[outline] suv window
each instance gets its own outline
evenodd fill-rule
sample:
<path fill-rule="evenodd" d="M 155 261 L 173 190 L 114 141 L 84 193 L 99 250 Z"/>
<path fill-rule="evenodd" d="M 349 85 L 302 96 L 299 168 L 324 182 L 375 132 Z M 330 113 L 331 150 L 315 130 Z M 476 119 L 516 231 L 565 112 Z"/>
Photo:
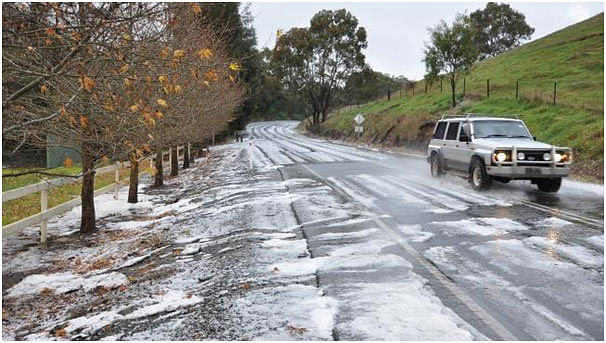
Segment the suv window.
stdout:
<path fill-rule="evenodd" d="M 448 127 L 447 135 L 446 136 L 446 140 L 456 140 L 460 123 L 458 122 L 450 122 L 450 124 Z"/>
<path fill-rule="evenodd" d="M 433 138 L 436 139 L 443 139 L 445 131 L 446 131 L 447 122 L 439 122 L 436 128 Z"/>
<path fill-rule="evenodd" d="M 459 135 L 459 141 L 467 141 L 463 138 L 465 138 L 469 139 L 469 124 L 467 123 L 463 123 L 461 126 L 460 132 Z"/>

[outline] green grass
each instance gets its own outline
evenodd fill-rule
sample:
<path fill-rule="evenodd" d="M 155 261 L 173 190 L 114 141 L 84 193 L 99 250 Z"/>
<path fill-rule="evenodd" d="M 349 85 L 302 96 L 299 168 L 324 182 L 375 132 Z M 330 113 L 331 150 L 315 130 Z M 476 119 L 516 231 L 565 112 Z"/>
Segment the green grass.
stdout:
<path fill-rule="evenodd" d="M 603 90 L 604 70 L 603 66 L 604 56 L 604 18 L 603 13 L 584 21 L 573 25 L 542 38 L 477 64 L 472 69 L 470 75 L 466 77 L 466 89 L 471 94 L 480 94 L 484 96 L 486 89 L 486 79 L 490 79 L 491 95 L 515 97 L 515 84 L 518 79 L 520 95 L 529 98 L 540 97 L 549 102 L 553 100 L 553 84 L 557 81 L 557 102 L 569 107 L 593 110 L 603 113 L 604 94 Z"/>
<path fill-rule="evenodd" d="M 390 101 L 377 101 L 363 105 L 359 108 L 355 107 L 337 115 L 331 115 L 323 125 L 326 128 L 341 132 L 353 131 L 354 117 L 357 113 L 362 113 L 366 119 L 364 123 L 365 131 L 365 136 L 372 137 L 387 133 L 391 128 L 390 134 L 396 135 L 399 140 L 408 139 L 413 139 L 417 132 L 416 128 L 412 130 L 410 128 L 419 126 L 425 121 L 430 120 L 436 112 L 445 111 L 450 108 L 450 98 L 448 94 L 441 94 L 431 93 L 413 97 L 409 96 L 403 96 L 398 98 L 394 98 Z"/>
<path fill-rule="evenodd" d="M 40 212 L 40 193 L 38 192 L 15 200 L 4 202 L 2 208 L 2 225 L 7 225 Z M 80 196 L 82 181 L 50 189 L 48 193 L 49 201 L 49 208 L 56 206 Z M 115 176 L 113 172 L 95 175 L 95 190 L 102 188 L 114 182 Z M 122 168 L 120 171 L 120 180 L 128 177 L 131 168 Z M 73 171 L 73 169 L 79 167 L 69 167 L 67 171 Z M 29 181 L 36 183 L 34 179 L 29 179 L 22 182 Z M 74 173 L 75 174 L 79 173 L 79 170 Z M 4 187 L 4 179 L 3 181 L 3 189 Z"/>
<path fill-rule="evenodd" d="M 447 82 L 443 83 L 443 93 L 439 88 L 439 82 L 428 87 L 429 91 L 426 95 L 424 80 L 417 83 L 414 98 L 410 91 L 400 97 L 396 95 L 388 102 L 385 98 L 357 107 L 349 107 L 331 114 L 322 127 L 325 134 L 345 136 L 353 136 L 354 115 L 362 112 L 366 118 L 363 140 L 371 143 L 410 147 L 422 149 L 433 127 L 431 123 L 443 113 L 475 112 L 498 115 L 503 114 L 521 114 L 530 129 L 539 140 L 553 144 L 571 147 L 575 154 L 575 165 L 573 171 L 577 176 L 601 182 L 603 175 L 604 116 L 603 25 L 604 13 L 512 50 L 490 59 L 477 63 L 466 77 L 466 96 L 462 102 L 462 81 L 457 86 L 458 107 L 454 109 L 450 108 L 450 95 Z M 557 82 L 557 105 L 553 105 L 553 82 Z M 486 99 L 486 79 L 490 79 L 490 98 Z M 519 80 L 519 99 L 515 98 L 515 82 Z"/>
<path fill-rule="evenodd" d="M 29 174 L 16 177 L 2 177 L 2 192 L 22 187 L 40 182 L 45 178 L 51 179 L 55 177 L 37 174 Z M 80 165 L 75 165 L 71 167 L 61 167 L 49 169 L 39 169 L 42 171 L 52 173 L 70 175 L 77 175 L 82 170 Z M 33 170 L 30 168 L 2 168 L 2 175 L 13 174 Z"/>

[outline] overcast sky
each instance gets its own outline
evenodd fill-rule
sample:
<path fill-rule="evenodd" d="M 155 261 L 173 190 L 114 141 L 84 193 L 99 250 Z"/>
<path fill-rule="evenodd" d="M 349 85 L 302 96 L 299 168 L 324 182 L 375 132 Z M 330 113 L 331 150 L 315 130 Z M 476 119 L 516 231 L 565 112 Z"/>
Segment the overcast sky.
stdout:
<path fill-rule="evenodd" d="M 360 25 L 366 28 L 368 35 L 368 47 L 365 51 L 366 61 L 375 70 L 395 75 L 403 75 L 410 79 L 421 79 L 425 73 L 424 65 L 421 61 L 424 43 L 428 38 L 427 28 L 433 26 L 442 19 L 450 23 L 458 12 L 468 14 L 477 9 L 485 7 L 485 3 L 350 3 L 346 2 L 338 3 L 333 2 L 319 3 L 270 3 L 256 2 L 251 4 L 251 12 L 254 17 L 254 25 L 256 29 L 259 48 L 274 46 L 276 30 L 280 28 L 286 31 L 292 27 L 309 27 L 309 21 L 314 14 L 322 9 L 336 9 L 345 8 L 358 18 Z M 525 15 L 527 23 L 536 29 L 531 40 L 539 38 L 572 24 L 604 11 L 603 3 L 572 3 L 512 3 L 511 6 Z"/>

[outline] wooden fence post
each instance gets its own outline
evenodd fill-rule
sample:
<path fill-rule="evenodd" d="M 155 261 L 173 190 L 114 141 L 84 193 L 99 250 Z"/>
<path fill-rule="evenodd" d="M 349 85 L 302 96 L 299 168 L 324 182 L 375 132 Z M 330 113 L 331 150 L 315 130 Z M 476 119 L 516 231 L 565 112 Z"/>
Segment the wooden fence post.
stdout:
<path fill-rule="evenodd" d="M 440 77 L 440 93 L 444 92 L 443 91 L 442 77 L 441 79 Z"/>
<path fill-rule="evenodd" d="M 40 196 L 41 202 L 41 211 L 42 213 L 48 210 L 48 193 L 47 189 L 46 178 L 43 179 L 44 183 L 45 181 L 44 187 L 41 191 L 41 198 Z M 47 239 L 47 228 L 48 220 L 43 218 L 40 224 L 40 239 L 41 243 L 46 243 Z"/>
<path fill-rule="evenodd" d="M 115 171 L 115 175 L 114 182 L 115 180 L 114 195 L 114 199 L 116 200 L 118 199 L 119 183 L 120 179 L 118 178 L 120 177 L 119 172 L 119 162 L 117 162 L 117 167 Z"/>
<path fill-rule="evenodd" d="M 487 79 L 486 82 L 486 88 L 487 94 L 487 98 L 489 98 L 490 94 L 490 88 L 489 79 Z"/>
<path fill-rule="evenodd" d="M 556 103 L 556 94 L 557 86 L 557 82 L 554 82 L 553 100 L 553 104 L 555 107 Z"/>
<path fill-rule="evenodd" d="M 389 89 L 387 92 L 387 100 L 389 103 L 391 95 L 390 90 Z"/>
<path fill-rule="evenodd" d="M 520 99 L 519 98 L 519 80 L 517 80 L 516 83 L 516 100 Z"/>
<path fill-rule="evenodd" d="M 464 78 L 463 83 L 463 91 L 462 96 L 465 97 L 466 87 L 466 78 Z"/>

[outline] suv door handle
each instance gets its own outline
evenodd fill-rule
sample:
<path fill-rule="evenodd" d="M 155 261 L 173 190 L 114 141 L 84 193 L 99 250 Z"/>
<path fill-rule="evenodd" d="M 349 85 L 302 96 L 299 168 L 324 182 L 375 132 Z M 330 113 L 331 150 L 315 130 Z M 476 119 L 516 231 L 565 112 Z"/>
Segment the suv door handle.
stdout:
<path fill-rule="evenodd" d="M 459 146 L 457 143 L 456 147 L 458 148 Z"/>

